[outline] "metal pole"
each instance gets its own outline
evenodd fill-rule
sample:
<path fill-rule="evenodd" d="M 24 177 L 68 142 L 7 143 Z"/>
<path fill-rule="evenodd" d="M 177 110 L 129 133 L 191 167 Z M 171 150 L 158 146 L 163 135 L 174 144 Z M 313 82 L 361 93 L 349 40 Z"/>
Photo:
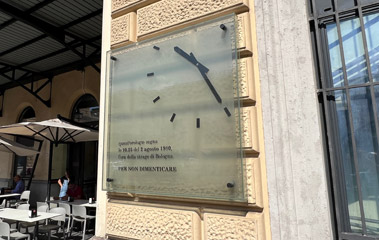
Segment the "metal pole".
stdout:
<path fill-rule="evenodd" d="M 32 181 L 35 171 L 35 167 L 36 168 L 40 153 L 38 153 L 35 157 L 35 159 L 32 170 L 31 175 L 29 179 L 28 184 L 26 189 L 29 190 L 30 190 L 30 188 Z M 43 141 L 35 139 L 34 140 L 34 141 L 38 141 L 39 143 L 38 152 L 40 152 L 42 147 Z"/>
<path fill-rule="evenodd" d="M 50 196 L 51 192 L 50 193 L 51 187 L 51 176 L 52 166 L 53 150 L 53 142 L 50 141 L 49 159 L 48 176 L 47 193 L 47 200 L 50 200 Z"/>

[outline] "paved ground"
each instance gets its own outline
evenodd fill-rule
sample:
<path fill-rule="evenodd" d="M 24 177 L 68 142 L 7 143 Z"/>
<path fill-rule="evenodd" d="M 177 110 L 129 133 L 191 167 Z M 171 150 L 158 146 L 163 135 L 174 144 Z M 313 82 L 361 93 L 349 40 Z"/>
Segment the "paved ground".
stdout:
<path fill-rule="evenodd" d="M 75 229 L 78 231 L 73 231 L 71 236 L 68 236 L 68 238 L 66 234 L 66 239 L 71 240 L 81 240 L 82 238 L 82 233 L 79 229 Z M 99 240 L 103 239 L 101 238 L 94 237 L 94 230 L 92 229 L 88 229 L 90 230 L 86 231 L 85 239 L 87 240 L 91 239 L 92 240 Z M 51 236 L 51 240 L 64 239 L 62 231 L 61 231 L 57 233 L 54 231 L 53 231 Z M 40 234 L 38 237 L 39 240 L 47 240 L 49 236 Z M 32 228 L 29 228 L 29 232 L 31 232 L 35 229 Z M 26 232 L 24 231 L 20 231 L 24 233 Z"/>

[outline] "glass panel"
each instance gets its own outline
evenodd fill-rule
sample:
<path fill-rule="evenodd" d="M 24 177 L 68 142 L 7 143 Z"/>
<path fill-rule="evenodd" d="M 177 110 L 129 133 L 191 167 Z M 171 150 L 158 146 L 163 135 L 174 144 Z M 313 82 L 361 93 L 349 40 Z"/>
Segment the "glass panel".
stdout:
<path fill-rule="evenodd" d="M 341 55 L 340 50 L 340 46 L 339 42 L 338 37 L 337 27 L 335 23 L 331 24 L 326 25 L 327 32 L 328 44 L 330 61 L 331 63 L 331 71 L 333 82 L 333 86 L 336 87 L 344 86 L 344 75 L 342 65 Z"/>
<path fill-rule="evenodd" d="M 351 20 L 341 21 L 341 32 L 343 44 L 344 54 L 347 74 L 347 78 L 350 85 L 359 84 L 363 83 L 368 82 L 368 77 L 367 66 L 363 44 L 362 35 L 359 19 L 357 18 Z"/>
<path fill-rule="evenodd" d="M 345 91 L 335 91 L 335 107 L 337 112 L 338 136 L 340 145 L 342 160 L 345 187 L 346 193 L 348 213 L 349 215 L 351 229 L 353 232 L 357 232 L 362 233 L 362 229 L 361 216 L 359 205 L 358 190 L 355 167 L 353 157 L 352 142 L 351 133 L 349 129 L 349 115 L 346 95 Z"/>
<path fill-rule="evenodd" d="M 238 86 L 236 76 L 237 71 L 235 45 L 234 16 L 227 17 L 192 27 L 183 31 L 116 50 L 111 52 L 111 75 L 108 85 L 106 136 L 106 178 L 109 180 L 102 185 L 109 191 L 128 192 L 144 194 L 245 201 L 239 121 L 239 109 L 235 102 L 234 85 Z"/>
<path fill-rule="evenodd" d="M 378 150 L 378 145 L 375 127 L 375 121 L 373 112 L 372 101 L 369 88 L 356 88 L 350 90 L 351 104 L 357 155 L 359 167 L 359 172 L 363 205 L 366 220 L 367 234 L 379 234 L 379 183 L 378 175 L 379 171 Z"/>
<path fill-rule="evenodd" d="M 374 82 L 375 81 L 379 81 L 379 37 L 378 39 L 379 33 L 379 13 L 375 13 L 377 14 L 373 14 L 363 17 L 364 21 L 366 37 L 367 44 L 370 62 L 371 70 Z"/>

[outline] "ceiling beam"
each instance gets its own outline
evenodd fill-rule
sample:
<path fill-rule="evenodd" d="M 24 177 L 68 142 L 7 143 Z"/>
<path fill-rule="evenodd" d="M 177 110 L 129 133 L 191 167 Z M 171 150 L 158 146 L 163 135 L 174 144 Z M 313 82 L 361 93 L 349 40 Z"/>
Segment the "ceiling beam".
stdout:
<path fill-rule="evenodd" d="M 40 36 L 29 40 L 18 45 L 6 50 L 2 52 L 0 52 L 0 56 L 3 56 L 19 49 L 27 46 L 34 43 L 47 37 L 48 37 L 45 33 L 44 35 L 40 35 Z"/>
<path fill-rule="evenodd" d="M 35 5 L 29 9 L 24 12 L 26 14 L 30 14 L 38 10 L 55 1 L 56 0 L 46 0 L 44 1 L 39 3 Z M 17 21 L 17 19 L 13 18 L 5 22 L 0 25 L 0 30 L 8 26 Z"/>
<path fill-rule="evenodd" d="M 0 52 L 0 56 L 3 56 L 17 50 L 26 46 L 34 43 L 47 37 L 49 36 L 46 33 L 35 38 L 29 40 L 25 42 L 6 50 L 2 52 Z M 102 8 L 91 13 L 66 24 L 59 28 L 63 30 L 69 28 L 98 15 L 102 13 Z M 82 39 L 73 34 L 66 32 L 66 34 L 72 38 L 77 39 L 75 40 L 86 41 Z M 86 43 L 89 45 L 95 48 L 100 47 L 96 45 L 91 43 Z M 30 12 L 30 10 L 34 8 L 34 7 L 30 9 L 26 12 Z M 50 0 L 47 2 L 51 2 L 55 0 Z M 17 20 L 13 19 L 11 19 L 15 21 Z M 0 26 L 0 31 L 1 29 L 1 24 Z M 39 5 L 38 3 L 36 6 Z M 41 2 L 44 3 L 46 2 Z"/>
<path fill-rule="evenodd" d="M 15 79 L 13 78 L 15 77 L 10 77 L 2 73 L 0 73 L 0 75 L 6 78 L 10 81 L 16 84 L 16 85 L 21 87 L 25 90 L 31 94 L 44 104 L 46 106 L 50 108 L 51 106 L 51 94 L 48 100 L 46 100 L 41 97 L 37 94 L 31 89 L 25 86 L 25 84 L 20 82 Z"/>
<path fill-rule="evenodd" d="M 68 28 L 83 22 L 96 16 L 101 14 L 103 10 L 104 9 L 99 9 L 95 11 L 88 14 L 73 21 L 63 26 L 63 28 Z"/>
<path fill-rule="evenodd" d="M 56 27 L 33 16 L 29 15 L 15 7 L 4 2 L 0 1 L 0 11 L 30 26 L 48 35 L 59 42 L 64 42 L 65 35 L 63 31 Z"/>
<path fill-rule="evenodd" d="M 54 76 L 67 72 L 75 70 L 79 70 L 90 65 L 86 64 L 83 65 L 83 61 L 79 61 L 71 63 L 70 63 L 50 70 L 38 73 L 35 75 L 21 79 L 18 79 L 18 81 L 24 84 L 48 78 L 44 76 Z M 8 82 L 10 83 L 2 84 L 0 87 L 0 91 L 4 91 L 4 90 L 19 86 L 18 84 L 13 82 Z M 101 54 L 100 53 L 98 54 L 90 57 L 91 62 L 100 63 L 101 58 Z M 0 75 L 2 75 L 1 72 Z"/>
<path fill-rule="evenodd" d="M 8 63 L 0 62 L 0 65 L 6 66 L 0 69 L 0 73 L 5 73 L 13 70 L 13 69 L 22 71 L 27 72 L 34 73 L 32 74 L 37 74 L 37 72 L 27 69 L 21 67 L 17 67 L 9 64 Z"/>
<path fill-rule="evenodd" d="M 5 73 L 9 71 L 13 68 L 14 68 L 25 71 L 31 71 L 24 68 L 25 67 L 29 65 L 45 59 L 51 57 L 55 56 L 62 53 L 69 51 L 71 49 L 65 48 L 61 49 L 28 61 L 15 66 L 12 66 L 8 64 L 2 64 L 0 61 L 0 65 L 1 64 L 7 67 L 1 68 L 0 69 L 0 73 Z M 68 44 L 73 48 L 81 47 L 82 46 L 91 43 L 100 39 L 101 39 L 101 35 L 95 37 L 81 43 L 75 40 L 69 43 Z M 97 49 L 101 48 L 98 45 L 96 49 Z M 41 73 L 35 72 L 33 73 L 37 74 Z"/>
<path fill-rule="evenodd" d="M 11 16 L 19 21 L 29 25 L 34 28 L 46 34 L 70 50 L 81 58 L 85 62 L 92 66 L 96 71 L 100 72 L 100 69 L 93 63 L 88 60 L 85 55 L 81 53 L 71 46 L 65 42 L 65 32 L 59 28 L 52 25 L 35 17 L 26 14 L 22 11 L 4 2 L 0 1 L 0 10 L 6 14 Z"/>

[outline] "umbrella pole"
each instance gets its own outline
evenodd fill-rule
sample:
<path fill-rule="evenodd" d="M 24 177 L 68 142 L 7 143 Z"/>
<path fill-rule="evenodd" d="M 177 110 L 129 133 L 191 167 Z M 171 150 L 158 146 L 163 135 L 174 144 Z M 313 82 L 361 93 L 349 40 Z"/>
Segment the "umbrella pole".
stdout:
<path fill-rule="evenodd" d="M 49 160 L 48 178 L 47 195 L 47 200 L 50 200 L 51 188 L 51 184 L 52 166 L 53 150 L 53 142 L 50 142 Z"/>
<path fill-rule="evenodd" d="M 40 153 L 39 153 L 35 156 L 35 160 L 33 166 L 31 175 L 29 179 L 28 184 L 26 189 L 29 190 L 30 190 L 31 185 L 33 177 L 35 172 L 35 168 L 36 168 Z M 43 141 L 34 139 L 32 140 L 40 142 L 39 143 L 38 152 L 40 152 L 42 147 Z"/>

